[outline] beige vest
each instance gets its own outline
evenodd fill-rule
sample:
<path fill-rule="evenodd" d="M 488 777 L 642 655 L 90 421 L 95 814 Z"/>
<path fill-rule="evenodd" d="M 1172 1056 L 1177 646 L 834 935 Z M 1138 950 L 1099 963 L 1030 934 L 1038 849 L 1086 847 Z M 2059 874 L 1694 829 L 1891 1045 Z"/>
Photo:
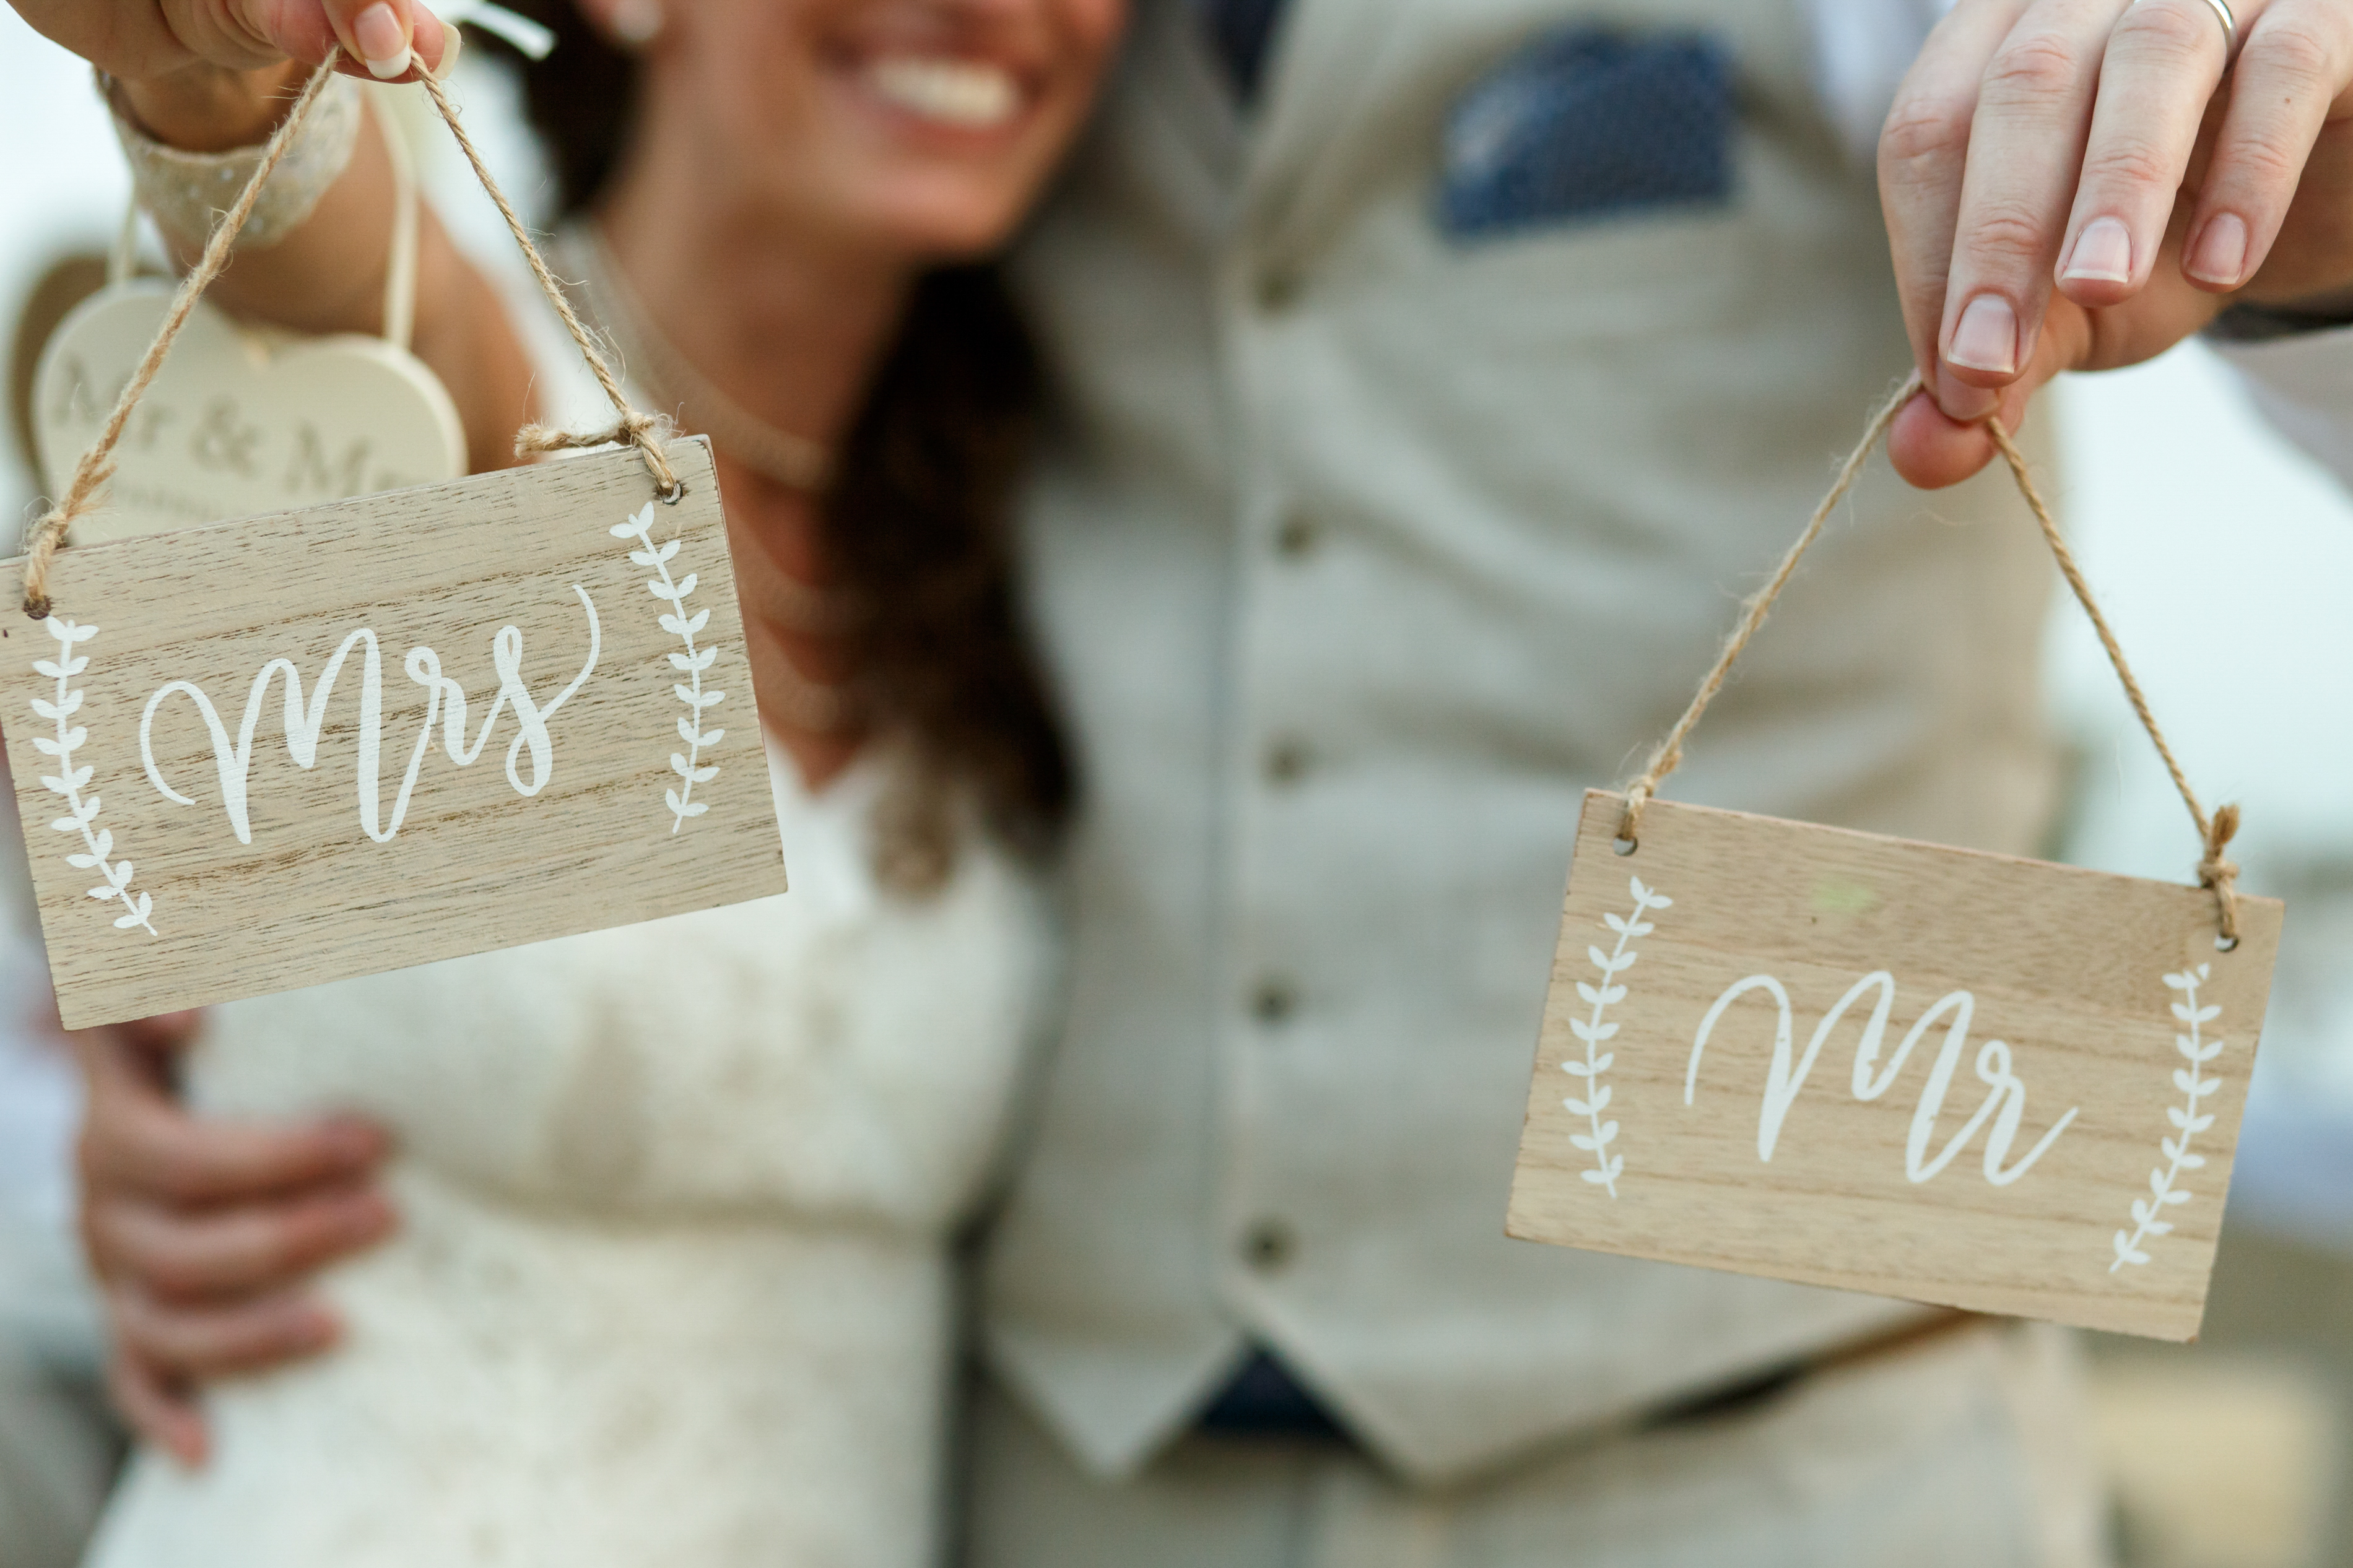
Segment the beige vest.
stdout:
<path fill-rule="evenodd" d="M 1240 122 L 1182 0 L 1146 1 L 1103 123 L 1018 265 L 1065 401 L 1028 521 L 1029 587 L 1082 748 L 1088 804 L 1069 870 L 1075 944 L 1067 1030 L 986 1269 L 986 1339 L 995 1366 L 1096 1469 L 1131 1468 L 1187 1422 L 1253 1339 L 1271 1346 L 1394 1466 L 1426 1479 L 1464 1473 L 1551 1437 L 1624 1419 L 1891 1321 L 1892 1303 L 1508 1241 L 1502 1218 L 1581 790 L 1623 779 L 1681 709 L 1746 591 L 1794 536 L 1873 405 L 1909 364 L 1869 174 L 1848 165 L 1814 103 L 1796 0 L 1296 0 L 1252 124 Z M 1672 796 L 2009 851 L 2033 848 L 2052 790 L 2035 684 L 2048 562 L 2013 496 L 1991 479 L 1933 497 L 1909 492 L 1880 464 L 1801 575 L 1693 745 Z M 1713 28 L 1734 50 L 1743 78 L 1736 195 L 1729 208 L 1641 214 L 1458 247 L 1433 226 L 1442 115 L 1457 95 L 1543 29 L 1593 17 Z"/>

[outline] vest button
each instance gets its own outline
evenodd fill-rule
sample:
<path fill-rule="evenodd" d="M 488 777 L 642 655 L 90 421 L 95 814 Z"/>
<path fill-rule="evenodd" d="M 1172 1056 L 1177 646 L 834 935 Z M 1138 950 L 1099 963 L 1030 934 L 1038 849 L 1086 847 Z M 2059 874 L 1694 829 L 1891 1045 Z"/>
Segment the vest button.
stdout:
<path fill-rule="evenodd" d="M 1261 982 L 1253 993 L 1250 1002 L 1251 1015 L 1261 1024 L 1271 1026 L 1280 1025 L 1289 1019 L 1296 1010 L 1297 1001 L 1295 991 L 1288 983 L 1278 978 L 1270 978 Z"/>
<path fill-rule="evenodd" d="M 1291 268 L 1278 266 L 1270 268 L 1260 276 L 1257 286 L 1257 301 L 1262 310 L 1271 313 L 1287 310 L 1296 303 L 1303 289 L 1303 279 L 1298 271 Z"/>
<path fill-rule="evenodd" d="M 1297 1237 L 1291 1226 L 1280 1219 L 1264 1218 L 1255 1222 L 1245 1231 L 1240 1244 L 1240 1251 L 1244 1263 L 1254 1271 L 1264 1273 L 1279 1270 L 1291 1262 L 1297 1251 Z"/>

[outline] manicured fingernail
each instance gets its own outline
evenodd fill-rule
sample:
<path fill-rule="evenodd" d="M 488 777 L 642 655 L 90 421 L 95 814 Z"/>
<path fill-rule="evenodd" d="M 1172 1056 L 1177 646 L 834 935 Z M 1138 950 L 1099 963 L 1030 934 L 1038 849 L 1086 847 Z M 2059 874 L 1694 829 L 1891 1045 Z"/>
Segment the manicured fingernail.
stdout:
<path fill-rule="evenodd" d="M 2015 373 L 2017 357 L 2017 328 L 2013 311 L 2008 302 L 1997 295 L 1981 295 L 1967 306 L 1955 327 L 1947 357 L 1953 363 L 1989 374 L 2010 374 Z"/>
<path fill-rule="evenodd" d="M 610 15 L 608 25 L 620 42 L 628 48 L 641 49 L 652 42 L 661 32 L 666 19 L 660 0 L 619 0 Z"/>
<path fill-rule="evenodd" d="M 2236 287 L 2242 279 L 2248 247 L 2248 234 L 2244 222 L 2235 215 L 2226 213 L 2211 219 L 2191 252 L 2186 268 L 2191 277 L 2202 282 L 2226 287 Z"/>
<path fill-rule="evenodd" d="M 446 79 L 455 66 L 459 57 L 462 37 L 462 30 L 454 25 L 445 25 L 443 30 L 443 53 L 439 63 L 430 73 L 437 81 Z"/>
<path fill-rule="evenodd" d="M 377 3 L 362 11 L 353 24 L 353 37 L 362 57 L 373 75 L 381 79 L 393 79 L 407 70 L 410 63 L 409 38 L 399 19 L 389 4 Z"/>
<path fill-rule="evenodd" d="M 2132 247 L 2129 233 L 2118 219 L 2103 216 L 2090 223 L 2077 238 L 2062 274 L 2063 279 L 2128 283 L 2132 276 Z"/>

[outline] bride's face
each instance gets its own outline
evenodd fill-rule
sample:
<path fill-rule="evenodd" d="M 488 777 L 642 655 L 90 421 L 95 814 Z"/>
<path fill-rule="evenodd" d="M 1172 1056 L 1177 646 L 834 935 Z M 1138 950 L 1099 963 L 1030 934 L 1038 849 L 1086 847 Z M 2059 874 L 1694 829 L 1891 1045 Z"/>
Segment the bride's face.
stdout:
<path fill-rule="evenodd" d="M 647 114 L 681 121 L 643 132 L 679 131 L 733 190 L 749 184 L 793 221 L 840 240 L 938 260 L 974 256 L 998 247 L 1019 222 L 1082 125 L 1124 23 L 1126 0 L 665 0 L 659 31 L 641 47 L 648 74 Z M 638 0 L 586 0 L 608 26 L 653 14 Z"/>

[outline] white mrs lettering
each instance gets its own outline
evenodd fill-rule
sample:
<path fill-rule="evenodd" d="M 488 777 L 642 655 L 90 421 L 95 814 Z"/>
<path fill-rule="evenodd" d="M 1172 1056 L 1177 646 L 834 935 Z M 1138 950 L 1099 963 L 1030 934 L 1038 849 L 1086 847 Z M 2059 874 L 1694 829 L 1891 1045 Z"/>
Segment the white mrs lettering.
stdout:
<path fill-rule="evenodd" d="M 600 629 L 595 605 L 584 588 L 572 584 L 587 617 L 588 653 L 576 677 L 543 704 L 535 700 L 522 679 L 522 633 L 512 624 L 499 629 L 492 640 L 492 659 L 501 685 L 470 745 L 467 743 L 468 697 L 459 682 L 443 675 L 439 656 L 430 647 L 413 647 L 406 657 L 405 671 L 427 692 L 425 718 L 388 817 L 382 811 L 379 783 L 383 698 L 378 642 L 374 630 L 364 626 L 350 633 L 328 660 L 306 705 L 301 674 L 291 659 L 278 657 L 265 664 L 253 681 L 234 745 L 208 695 L 190 680 L 174 680 L 153 693 L 142 713 L 139 736 L 147 778 L 165 797 L 181 805 L 195 804 L 167 783 L 153 752 L 152 728 L 160 705 L 175 692 L 191 699 L 209 732 L 225 811 L 240 843 L 251 844 L 247 795 L 254 740 L 271 681 L 282 675 L 285 683 L 284 728 L 289 754 L 304 770 L 313 767 L 330 693 L 353 648 L 364 648 L 357 732 L 357 795 L 360 823 L 372 840 L 386 843 L 399 831 L 438 721 L 445 752 L 460 767 L 480 757 L 502 710 L 512 709 L 519 731 L 506 753 L 505 774 L 515 792 L 529 798 L 545 787 L 553 770 L 553 743 L 547 722 L 587 679 L 601 655 Z M 517 765 L 527 752 L 528 776 Z"/>
<path fill-rule="evenodd" d="M 1823 1016 L 1802 1056 L 1793 1060 L 1792 1005 L 1787 989 L 1773 975 L 1752 975 L 1728 987 L 1711 1006 L 1698 1027 L 1686 1073 L 1685 1104 L 1693 1103 L 1702 1057 L 1715 1027 L 1734 1003 L 1751 991 L 1765 991 L 1778 1005 L 1777 1029 L 1760 1110 L 1757 1143 L 1760 1161 L 1770 1162 L 1786 1119 L 1825 1044 L 1850 1011 L 1867 994 L 1877 994 L 1857 1046 L 1851 1080 L 1851 1091 L 1859 1101 L 1877 1100 L 1888 1091 L 1915 1047 L 1939 1020 L 1949 1017 L 1942 1047 L 1916 1102 L 1905 1150 L 1905 1171 L 1911 1183 L 1922 1184 L 1936 1176 L 1990 1121 L 1982 1157 L 1984 1176 L 1993 1185 L 2005 1186 L 2023 1176 L 2074 1120 L 2080 1108 L 2071 1108 L 2015 1164 L 2005 1164 L 2024 1111 L 2026 1087 L 2013 1070 L 2011 1047 L 2000 1039 L 1988 1040 L 1978 1053 L 1974 1070 L 1989 1093 L 1966 1123 L 1932 1159 L 1927 1153 L 1966 1041 L 1976 1002 L 1968 991 L 1953 991 L 1936 1003 L 1908 1030 L 1883 1070 L 1878 1065 L 1895 994 L 1893 976 L 1883 970 L 1863 976 Z"/>

